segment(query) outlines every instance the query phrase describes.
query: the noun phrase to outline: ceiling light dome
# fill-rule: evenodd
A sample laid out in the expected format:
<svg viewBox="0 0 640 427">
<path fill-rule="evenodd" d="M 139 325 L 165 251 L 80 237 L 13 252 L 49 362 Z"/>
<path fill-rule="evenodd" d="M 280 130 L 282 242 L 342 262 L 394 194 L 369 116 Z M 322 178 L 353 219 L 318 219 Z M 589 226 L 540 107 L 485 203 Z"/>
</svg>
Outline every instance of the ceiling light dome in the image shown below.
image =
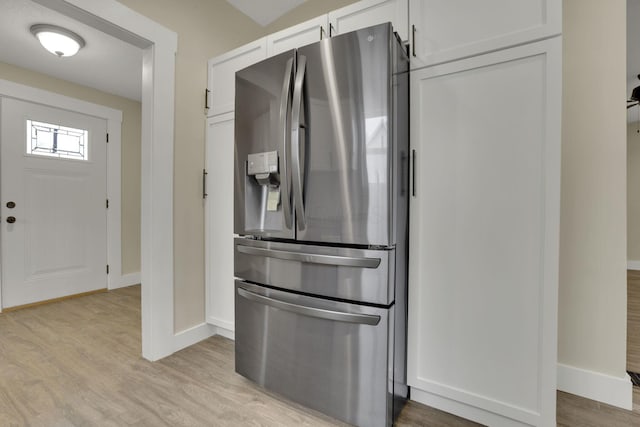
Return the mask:
<svg viewBox="0 0 640 427">
<path fill-rule="evenodd" d="M 85 42 L 83 38 L 71 31 L 64 28 L 53 25 L 45 24 L 37 24 L 30 27 L 30 32 L 36 36 L 43 47 L 53 54 L 59 57 L 67 57 L 75 55 L 79 49 L 85 46 Z"/>
</svg>

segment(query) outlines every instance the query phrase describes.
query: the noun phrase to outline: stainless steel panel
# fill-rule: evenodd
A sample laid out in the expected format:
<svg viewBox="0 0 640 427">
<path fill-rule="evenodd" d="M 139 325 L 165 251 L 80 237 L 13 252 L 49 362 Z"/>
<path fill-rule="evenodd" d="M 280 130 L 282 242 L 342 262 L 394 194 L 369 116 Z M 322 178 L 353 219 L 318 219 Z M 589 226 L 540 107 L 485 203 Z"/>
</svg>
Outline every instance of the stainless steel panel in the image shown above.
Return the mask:
<svg viewBox="0 0 640 427">
<path fill-rule="evenodd" d="M 255 255 L 286 260 L 297 261 L 305 263 L 355 267 L 368 268 L 377 268 L 381 262 L 380 258 L 362 258 L 342 256 L 321 255 L 295 252 L 280 250 L 256 248 L 240 245 L 237 248 L 238 252 L 250 255 Z"/>
<path fill-rule="evenodd" d="M 367 245 L 393 246 L 396 242 L 393 205 L 395 188 L 394 165 L 398 160 L 395 156 L 392 120 L 394 104 L 392 95 L 393 81 L 392 45 L 395 41 L 390 24 L 383 24 L 332 38 L 298 49 L 298 62 L 303 57 L 306 61 L 306 72 L 303 89 L 303 110 L 300 133 L 306 167 L 304 177 L 304 227 L 298 222 L 297 239 L 301 241 Z"/>
<path fill-rule="evenodd" d="M 386 309 L 362 306 L 309 297 L 275 290 L 237 281 L 235 309 L 236 317 L 235 344 L 236 372 L 270 390 L 302 404 L 354 425 L 372 427 L 386 427 L 392 424 L 393 395 L 388 388 L 392 384 L 393 334 L 389 334 L 393 321 L 393 307 Z M 378 325 L 372 325 L 319 318 L 276 307 L 243 296 L 242 291 L 292 305 L 347 314 L 379 317 Z"/>
<path fill-rule="evenodd" d="M 311 307 L 291 303 L 277 299 L 265 296 L 259 294 L 239 287 L 237 290 L 238 295 L 246 299 L 273 307 L 279 309 L 302 315 L 308 317 L 313 317 L 326 320 L 330 320 L 347 323 L 356 323 L 376 326 L 380 321 L 380 316 L 361 314 L 355 314 Z"/>
<path fill-rule="evenodd" d="M 279 242 L 272 242 L 240 238 L 235 238 L 234 271 L 236 277 L 253 282 L 316 295 L 375 304 L 388 305 L 394 302 L 395 250 L 375 250 L 353 249 Z"/>
<path fill-rule="evenodd" d="M 294 239 L 295 235 L 290 189 L 291 179 L 288 164 L 289 153 L 290 123 L 294 51 L 289 51 L 236 72 L 235 127 L 234 227 L 235 234 Z M 277 157 L 277 174 L 270 170 L 268 174 L 250 174 L 247 167 L 249 158 L 255 161 L 261 153 L 273 155 L 273 151 Z"/>
</svg>

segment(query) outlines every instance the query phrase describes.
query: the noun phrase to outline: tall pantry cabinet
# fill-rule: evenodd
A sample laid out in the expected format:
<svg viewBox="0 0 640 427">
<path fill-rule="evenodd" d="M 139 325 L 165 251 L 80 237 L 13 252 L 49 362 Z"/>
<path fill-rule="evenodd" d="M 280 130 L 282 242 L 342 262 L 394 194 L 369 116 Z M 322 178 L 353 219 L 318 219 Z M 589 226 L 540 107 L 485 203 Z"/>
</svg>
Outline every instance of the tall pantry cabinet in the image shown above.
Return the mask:
<svg viewBox="0 0 640 427">
<path fill-rule="evenodd" d="M 555 425 L 556 396 L 557 312 L 561 127 L 561 0 L 411 0 L 411 139 L 414 185 L 410 211 L 410 245 L 408 378 L 413 399 L 488 425 Z"/>
<path fill-rule="evenodd" d="M 406 41 L 411 64 L 411 179 L 409 286 L 408 377 L 412 399 L 487 425 L 555 425 L 557 310 L 560 165 L 561 51 L 561 0 L 363 0 L 268 36 L 209 61 L 209 86 L 206 153 L 206 292 L 207 320 L 219 334 L 234 338 L 233 259 L 233 103 L 235 71 L 267 57 L 341 33 L 391 20 L 401 39 Z"/>
</svg>

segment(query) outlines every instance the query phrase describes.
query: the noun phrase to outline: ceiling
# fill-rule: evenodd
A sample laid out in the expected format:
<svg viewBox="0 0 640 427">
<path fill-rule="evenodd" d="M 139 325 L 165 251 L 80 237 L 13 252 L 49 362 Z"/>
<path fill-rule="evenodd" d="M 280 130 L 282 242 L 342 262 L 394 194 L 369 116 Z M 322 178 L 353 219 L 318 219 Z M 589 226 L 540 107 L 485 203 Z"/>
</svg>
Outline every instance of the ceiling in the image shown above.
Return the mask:
<svg viewBox="0 0 640 427">
<path fill-rule="evenodd" d="M 141 101 L 142 50 L 134 46 L 29 0 L 0 0 L 0 53 L 0 61 L 69 81 L 137 101 Z M 29 30 L 30 26 L 37 23 L 54 24 L 73 31 L 85 39 L 86 45 L 76 56 L 65 58 L 59 58 L 45 50 Z"/>
<path fill-rule="evenodd" d="M 307 0 L 270 0 L 266 1 L 244 0 L 227 0 L 227 2 L 262 26 L 268 25 L 286 13 L 305 2 Z"/>
</svg>

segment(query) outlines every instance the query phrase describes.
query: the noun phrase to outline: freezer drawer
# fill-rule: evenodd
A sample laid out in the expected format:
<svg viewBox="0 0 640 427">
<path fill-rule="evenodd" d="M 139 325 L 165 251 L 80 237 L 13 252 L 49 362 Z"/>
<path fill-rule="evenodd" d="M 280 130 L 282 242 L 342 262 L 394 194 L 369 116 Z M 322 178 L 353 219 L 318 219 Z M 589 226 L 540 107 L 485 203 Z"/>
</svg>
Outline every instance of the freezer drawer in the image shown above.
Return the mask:
<svg viewBox="0 0 640 427">
<path fill-rule="evenodd" d="M 393 371 L 393 307 L 385 309 L 338 302 L 270 289 L 236 280 L 235 291 L 235 359 L 237 372 L 269 390 L 309 407 L 358 426 L 379 427 L 392 425 L 393 403 L 393 378 L 389 377 Z"/>
<path fill-rule="evenodd" d="M 374 250 L 352 249 L 278 242 L 271 242 L 240 238 L 235 238 L 234 269 L 235 276 L 247 281 L 316 295 L 374 304 L 389 305 L 394 301 L 395 260 L 395 249 L 387 250 Z"/>
</svg>

